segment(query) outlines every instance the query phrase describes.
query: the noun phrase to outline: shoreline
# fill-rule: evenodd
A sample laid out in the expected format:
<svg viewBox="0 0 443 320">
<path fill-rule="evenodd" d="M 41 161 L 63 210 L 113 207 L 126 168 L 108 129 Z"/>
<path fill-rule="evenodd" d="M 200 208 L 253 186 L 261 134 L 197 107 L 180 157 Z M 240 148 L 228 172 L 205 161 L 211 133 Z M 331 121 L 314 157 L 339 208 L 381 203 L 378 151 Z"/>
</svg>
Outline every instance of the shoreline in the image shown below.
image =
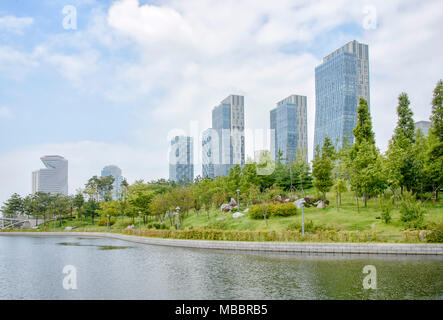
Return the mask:
<svg viewBox="0 0 443 320">
<path fill-rule="evenodd" d="M 413 255 L 430 255 L 443 256 L 443 244 L 411 244 L 389 243 L 310 243 L 288 242 L 259 242 L 225 241 L 191 240 L 174 239 L 154 238 L 116 233 L 84 232 L 0 232 L 0 236 L 23 236 L 46 237 L 74 237 L 105 238 L 114 239 L 143 244 L 175 247 L 221 250 L 272 252 L 301 253 L 349 254 L 380 254 Z"/>
</svg>

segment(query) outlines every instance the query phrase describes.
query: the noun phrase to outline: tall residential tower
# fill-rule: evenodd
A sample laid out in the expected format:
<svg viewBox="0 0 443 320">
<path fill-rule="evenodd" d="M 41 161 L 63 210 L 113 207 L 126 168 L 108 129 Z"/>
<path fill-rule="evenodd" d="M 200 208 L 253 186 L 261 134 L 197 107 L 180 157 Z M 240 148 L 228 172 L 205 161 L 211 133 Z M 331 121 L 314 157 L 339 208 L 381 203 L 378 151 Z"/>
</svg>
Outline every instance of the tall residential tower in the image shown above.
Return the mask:
<svg viewBox="0 0 443 320">
<path fill-rule="evenodd" d="M 169 179 L 176 182 L 193 182 L 194 178 L 193 150 L 193 138 L 186 136 L 177 136 L 172 139 L 170 143 L 169 164 Z"/>
<path fill-rule="evenodd" d="M 40 159 L 46 167 L 46 168 L 33 172 L 32 177 L 32 193 L 42 192 L 46 193 L 68 195 L 68 161 L 62 157 L 57 155 L 52 156 L 45 156 Z"/>
<path fill-rule="evenodd" d="M 271 141 L 271 151 L 274 161 L 277 161 L 280 153 L 284 162 L 289 162 L 294 161 L 298 150 L 302 153 L 303 158 L 307 161 L 307 96 L 292 95 L 277 103 L 277 107 L 270 111 L 270 126 L 273 131 L 273 138 Z"/>
<path fill-rule="evenodd" d="M 353 131 L 357 122 L 357 110 L 359 98 L 362 97 L 370 104 L 369 67 L 369 58 L 368 45 L 360 43 L 354 40 L 325 57 L 322 64 L 315 69 L 316 105 L 314 148 L 318 145 L 322 145 L 327 135 L 337 147 L 341 147 L 345 138 L 348 137 L 350 143 L 352 144 L 354 140 Z"/>
<path fill-rule="evenodd" d="M 109 165 L 111 166 L 107 166 L 102 170 L 101 175 L 101 177 L 105 177 L 112 176 L 114 179 L 112 194 L 113 199 L 119 199 L 121 194 L 121 185 L 124 179 L 122 175 L 122 170 L 118 167 L 114 165 Z"/>
<path fill-rule="evenodd" d="M 203 139 L 202 143 L 203 177 L 208 177 L 213 178 L 217 176 L 225 176 L 229 174 L 230 168 L 237 164 L 244 166 L 245 162 L 245 142 L 244 131 L 245 127 L 244 112 L 244 97 L 237 95 L 231 95 L 226 98 L 217 106 L 212 110 L 212 129 L 206 130 L 203 134 Z"/>
</svg>

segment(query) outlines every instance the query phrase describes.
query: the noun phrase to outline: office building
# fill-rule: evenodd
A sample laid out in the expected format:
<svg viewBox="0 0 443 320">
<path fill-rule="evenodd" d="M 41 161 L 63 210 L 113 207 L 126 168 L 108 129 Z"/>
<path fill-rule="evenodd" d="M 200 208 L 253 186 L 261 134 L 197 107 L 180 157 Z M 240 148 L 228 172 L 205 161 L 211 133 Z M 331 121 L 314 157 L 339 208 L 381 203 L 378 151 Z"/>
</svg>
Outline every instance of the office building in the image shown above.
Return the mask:
<svg viewBox="0 0 443 320">
<path fill-rule="evenodd" d="M 430 121 L 419 121 L 415 123 L 415 129 L 421 129 L 422 133 L 426 136 L 428 134 L 429 130 L 431 127 L 432 126 L 432 122 Z"/>
<path fill-rule="evenodd" d="M 46 167 L 37 171 L 33 172 L 32 177 L 32 193 L 42 192 L 44 193 L 57 194 L 68 195 L 68 161 L 62 157 L 57 155 L 52 156 L 45 156 L 40 159 Z"/>
<path fill-rule="evenodd" d="M 176 182 L 193 182 L 194 178 L 193 151 L 193 138 L 186 136 L 177 136 L 172 139 L 170 143 L 169 162 L 169 179 Z"/>
<path fill-rule="evenodd" d="M 106 178 L 104 177 L 112 176 L 114 179 L 112 193 L 112 198 L 114 199 L 118 199 L 120 198 L 122 189 L 121 190 L 121 185 L 124 179 L 122 175 L 122 170 L 118 167 L 114 165 L 109 165 L 111 166 L 107 166 L 102 170 L 101 175 L 101 177 Z"/>
<path fill-rule="evenodd" d="M 318 66 L 315 70 L 316 110 L 315 125 L 314 148 L 318 145 L 322 145 L 327 135 L 337 147 L 341 147 L 345 138 L 347 137 L 352 144 L 354 140 L 353 131 L 357 122 L 357 110 L 359 99 L 361 96 L 368 101 L 368 106 L 370 104 L 369 67 L 369 54 L 368 45 L 360 43 L 354 40 L 325 57 L 322 64 Z"/>
<path fill-rule="evenodd" d="M 229 174 L 230 168 L 239 163 L 243 168 L 245 163 L 244 114 L 244 97 L 237 95 L 231 95 L 226 98 L 217 106 L 212 110 L 212 130 L 206 132 L 206 138 L 211 137 L 211 145 L 205 147 L 205 141 L 203 138 L 203 159 L 203 177 L 211 175 L 205 175 L 206 169 L 210 166 L 214 167 L 212 171 L 214 176 L 225 176 Z M 212 150 L 211 155 L 211 163 L 204 161 L 209 161 L 207 155 L 207 149 L 209 146 Z"/>
<path fill-rule="evenodd" d="M 307 162 L 307 96 L 292 95 L 277 103 L 276 108 L 270 111 L 270 125 L 272 132 L 271 147 L 271 151 L 274 161 L 278 161 L 279 157 L 285 163 L 294 161 L 298 152 L 299 152 Z"/>
</svg>

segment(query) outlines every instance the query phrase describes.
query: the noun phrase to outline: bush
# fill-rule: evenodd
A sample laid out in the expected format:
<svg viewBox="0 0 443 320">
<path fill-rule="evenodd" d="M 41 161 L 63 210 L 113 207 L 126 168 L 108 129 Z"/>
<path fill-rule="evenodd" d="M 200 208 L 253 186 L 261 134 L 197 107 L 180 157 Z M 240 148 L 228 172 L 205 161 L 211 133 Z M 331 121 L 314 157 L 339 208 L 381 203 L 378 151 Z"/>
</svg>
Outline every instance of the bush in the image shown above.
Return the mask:
<svg viewBox="0 0 443 320">
<path fill-rule="evenodd" d="M 250 208 L 249 212 L 249 216 L 253 219 L 264 219 L 263 214 L 267 211 L 267 217 L 276 216 L 283 217 L 287 217 L 296 215 L 297 209 L 295 205 L 291 202 L 287 203 L 281 203 L 275 202 L 277 203 L 263 204 L 255 205 Z"/>
<path fill-rule="evenodd" d="M 387 224 L 391 222 L 392 219 L 391 212 L 393 208 L 393 206 L 391 202 L 389 201 L 382 201 L 381 206 L 382 213 L 381 214 L 381 218 L 383 222 Z"/>
<path fill-rule="evenodd" d="M 269 207 L 268 211 L 270 216 L 276 216 L 285 217 L 292 216 L 296 215 L 297 211 L 296 207 L 293 203 L 289 202 L 290 203 L 274 203 L 269 205 Z"/>
<path fill-rule="evenodd" d="M 260 219 L 264 219 L 263 214 L 266 210 L 266 205 L 264 204 L 259 204 L 251 207 L 248 213 L 249 213 L 249 218 L 258 220 Z M 267 215 L 269 218 L 269 207 L 268 209 Z"/>
<path fill-rule="evenodd" d="M 420 202 L 416 200 L 414 195 L 410 192 L 405 192 L 403 199 L 401 203 L 400 212 L 401 213 L 400 220 L 404 223 L 406 227 L 411 228 L 419 228 L 422 226 L 424 218 L 424 214 L 426 210 Z"/>
<path fill-rule="evenodd" d="M 305 222 L 305 232 L 316 233 L 314 232 L 323 231 L 339 231 L 335 228 L 330 226 L 319 224 L 315 225 L 313 221 L 309 220 Z M 288 226 L 288 230 L 297 230 L 302 233 L 302 225 L 300 222 L 296 222 L 294 223 L 293 223 Z"/>
<path fill-rule="evenodd" d="M 426 235 L 427 242 L 436 243 L 443 243 L 443 223 L 441 222 L 437 224 L 431 224 L 427 227 L 432 231 Z"/>
<path fill-rule="evenodd" d="M 149 229 L 154 229 L 161 230 L 166 229 L 166 225 L 165 224 L 161 224 L 156 222 L 152 222 L 150 223 L 145 226 Z"/>
<path fill-rule="evenodd" d="M 100 218 L 100 219 L 98 223 L 99 226 L 106 226 L 108 225 L 108 221 L 107 217 L 104 217 Z M 115 217 L 110 217 L 109 222 L 110 226 L 114 225 L 116 222 L 116 221 Z"/>
</svg>

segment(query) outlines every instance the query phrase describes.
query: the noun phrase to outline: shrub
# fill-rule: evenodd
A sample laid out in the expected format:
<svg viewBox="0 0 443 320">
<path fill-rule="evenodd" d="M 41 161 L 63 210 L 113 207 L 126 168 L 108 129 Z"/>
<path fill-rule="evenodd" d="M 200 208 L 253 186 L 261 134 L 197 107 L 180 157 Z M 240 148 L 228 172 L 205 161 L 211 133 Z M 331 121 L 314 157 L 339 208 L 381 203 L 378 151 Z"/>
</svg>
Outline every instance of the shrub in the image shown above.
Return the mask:
<svg viewBox="0 0 443 320">
<path fill-rule="evenodd" d="M 315 225 L 313 221 L 309 220 L 305 222 L 305 232 L 310 232 L 314 233 L 320 231 L 339 231 L 335 228 L 330 226 L 319 224 Z M 300 222 L 296 222 L 294 223 L 293 223 L 288 226 L 288 230 L 297 230 L 301 232 L 302 230 L 302 225 Z"/>
<path fill-rule="evenodd" d="M 387 224 L 391 222 L 392 218 L 391 212 L 393 208 L 392 202 L 388 201 L 382 201 L 381 206 L 382 213 L 381 214 L 381 218 L 383 222 Z"/>
<path fill-rule="evenodd" d="M 432 230 L 426 235 L 427 242 L 436 243 L 443 243 L 443 223 L 441 222 L 437 224 L 434 223 L 429 225 L 427 229 Z"/>
<path fill-rule="evenodd" d="M 401 204 L 400 211 L 401 215 L 400 220 L 404 223 L 406 227 L 411 228 L 419 228 L 422 226 L 424 218 L 424 214 L 426 210 L 420 202 L 416 200 L 414 195 L 410 192 L 405 192 Z"/>
<path fill-rule="evenodd" d="M 98 225 L 101 226 L 106 226 L 108 225 L 108 221 L 107 217 L 103 217 L 99 220 Z M 116 221 L 115 217 L 110 217 L 109 222 L 110 226 L 114 225 L 116 222 Z"/>
<path fill-rule="evenodd" d="M 269 206 L 269 215 L 272 216 L 276 216 L 285 217 L 292 216 L 296 215 L 297 209 L 295 205 L 293 203 L 289 202 L 290 203 L 274 203 Z"/>
<path fill-rule="evenodd" d="M 149 223 L 145 226 L 149 229 L 155 229 L 159 230 L 166 229 L 166 225 L 165 224 L 161 224 L 156 222 L 152 222 L 150 223 Z"/>
<path fill-rule="evenodd" d="M 264 219 L 263 214 L 264 213 L 266 209 L 266 205 L 264 204 L 259 204 L 251 207 L 248 213 L 249 213 L 249 217 L 252 219 L 256 219 L 256 220 L 260 219 Z M 268 217 L 270 216 L 269 211 L 269 206 L 268 209 L 267 215 Z"/>
</svg>

